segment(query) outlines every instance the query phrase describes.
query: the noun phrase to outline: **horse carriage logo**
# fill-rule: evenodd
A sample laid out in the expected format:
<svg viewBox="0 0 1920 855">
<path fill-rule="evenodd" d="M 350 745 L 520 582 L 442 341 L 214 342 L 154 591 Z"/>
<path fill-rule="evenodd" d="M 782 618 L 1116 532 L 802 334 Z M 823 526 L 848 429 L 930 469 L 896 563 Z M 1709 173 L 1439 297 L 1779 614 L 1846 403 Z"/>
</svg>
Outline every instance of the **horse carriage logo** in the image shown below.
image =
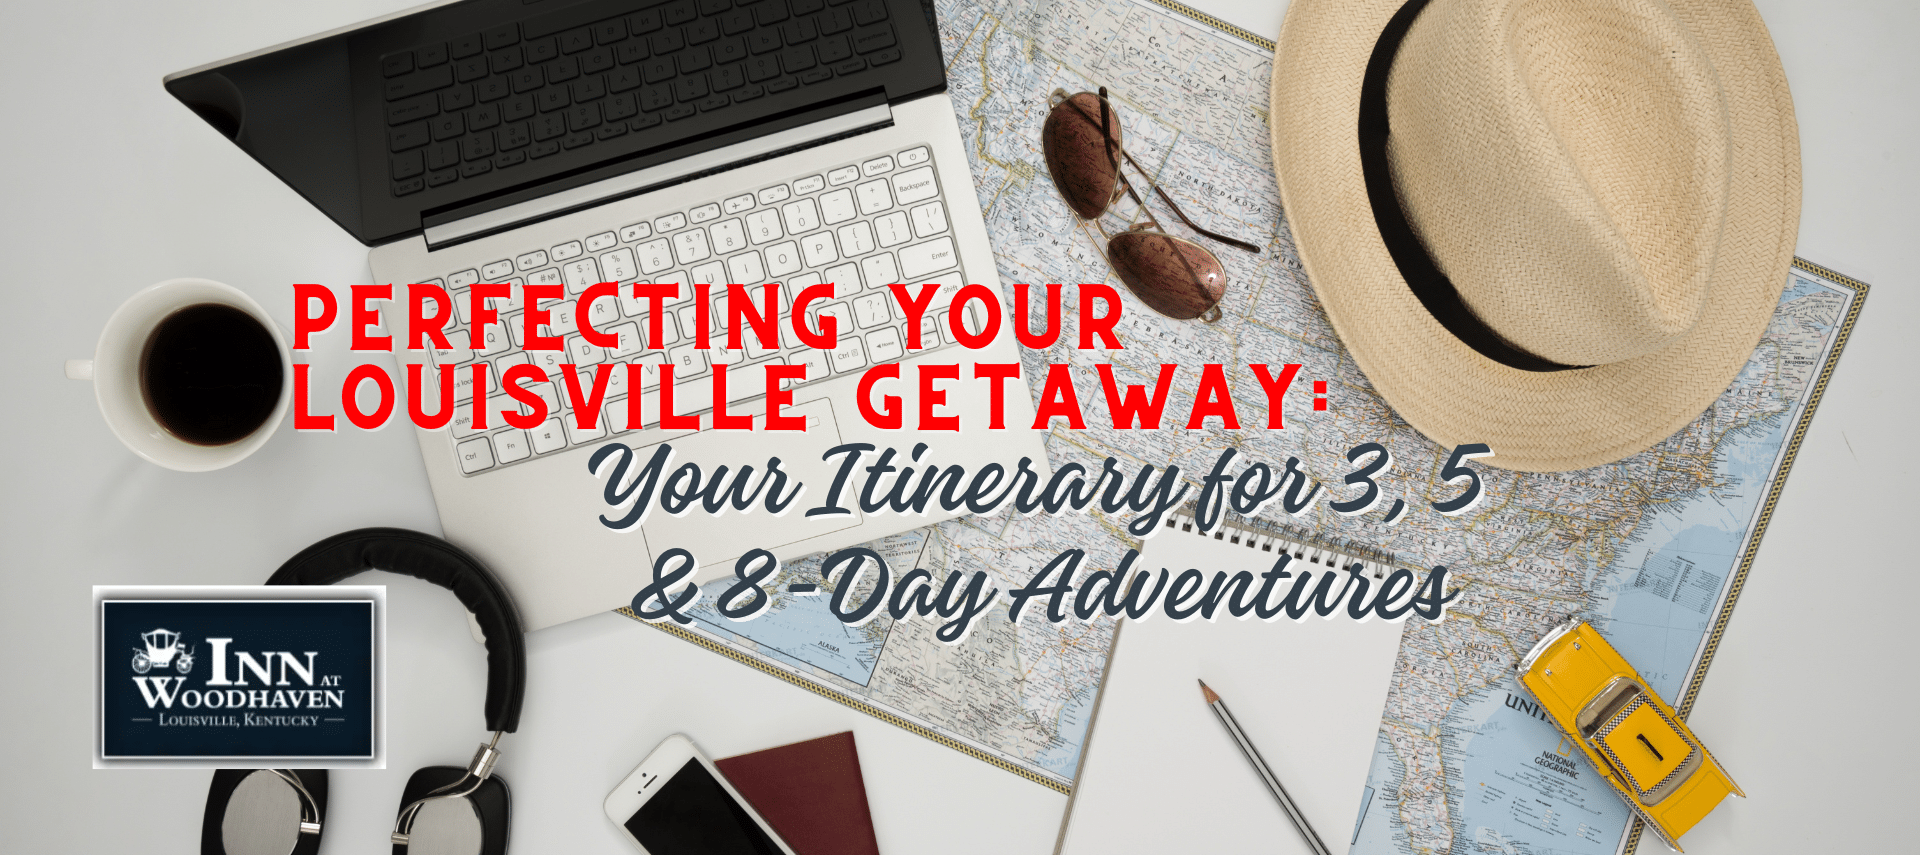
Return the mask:
<svg viewBox="0 0 1920 855">
<path fill-rule="evenodd" d="M 183 675 L 188 674 L 192 668 L 194 657 L 191 649 L 185 650 L 180 649 L 180 633 L 162 628 L 158 628 L 141 634 L 141 638 L 145 645 L 144 649 L 135 648 L 131 666 L 136 673 L 145 674 L 156 668 L 163 670 L 170 666 Z"/>
</svg>

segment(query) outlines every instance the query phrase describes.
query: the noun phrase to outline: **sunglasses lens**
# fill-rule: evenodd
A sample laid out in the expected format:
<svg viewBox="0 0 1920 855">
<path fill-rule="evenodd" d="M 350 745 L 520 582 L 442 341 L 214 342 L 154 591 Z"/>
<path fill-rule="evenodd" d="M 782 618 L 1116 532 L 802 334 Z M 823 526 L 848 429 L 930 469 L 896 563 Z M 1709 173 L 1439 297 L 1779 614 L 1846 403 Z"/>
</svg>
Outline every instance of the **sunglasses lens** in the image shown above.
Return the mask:
<svg viewBox="0 0 1920 855">
<path fill-rule="evenodd" d="M 1116 165 L 1102 138 L 1110 140 L 1116 153 L 1121 140 L 1118 112 L 1109 109 L 1106 134 L 1101 130 L 1101 101 L 1094 93 L 1082 92 L 1054 106 L 1045 121 L 1042 134 L 1044 155 L 1054 183 L 1069 206 L 1083 219 L 1094 219 L 1104 212 L 1115 195 L 1117 182 Z"/>
<path fill-rule="evenodd" d="M 1226 279 L 1223 267 L 1209 251 L 1191 242 L 1156 232 L 1124 232 L 1113 237 L 1109 243 L 1108 259 L 1125 284 L 1149 307 L 1166 316 L 1182 320 L 1198 318 L 1214 307 L 1224 295 Z"/>
</svg>

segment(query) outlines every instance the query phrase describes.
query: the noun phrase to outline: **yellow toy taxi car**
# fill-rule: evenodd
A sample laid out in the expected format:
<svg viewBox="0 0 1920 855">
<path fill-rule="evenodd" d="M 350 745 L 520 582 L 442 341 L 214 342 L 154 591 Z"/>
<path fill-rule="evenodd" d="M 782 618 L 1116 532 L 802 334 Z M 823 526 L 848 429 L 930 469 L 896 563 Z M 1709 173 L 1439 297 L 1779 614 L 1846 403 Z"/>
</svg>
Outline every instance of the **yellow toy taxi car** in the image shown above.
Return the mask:
<svg viewBox="0 0 1920 855">
<path fill-rule="evenodd" d="M 1570 621 L 1547 633 L 1517 665 L 1520 683 L 1534 696 L 1568 740 L 1578 745 L 1588 760 L 1654 831 L 1675 851 L 1681 851 L 1676 841 L 1730 795 L 1745 796 L 1676 714 L 1601 635 L 1585 621 Z"/>
</svg>

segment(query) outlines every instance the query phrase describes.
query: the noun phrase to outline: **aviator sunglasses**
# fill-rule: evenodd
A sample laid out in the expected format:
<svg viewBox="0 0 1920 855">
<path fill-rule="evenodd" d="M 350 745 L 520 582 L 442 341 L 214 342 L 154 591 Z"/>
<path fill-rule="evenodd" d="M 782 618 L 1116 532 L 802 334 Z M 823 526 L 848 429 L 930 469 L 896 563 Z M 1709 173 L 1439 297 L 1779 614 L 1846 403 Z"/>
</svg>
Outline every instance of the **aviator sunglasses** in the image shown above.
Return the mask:
<svg viewBox="0 0 1920 855">
<path fill-rule="evenodd" d="M 1123 161 L 1140 174 L 1154 194 L 1190 229 L 1207 238 L 1256 254 L 1261 250 L 1255 245 L 1209 231 L 1193 223 L 1122 147 L 1120 121 L 1103 85 L 1098 92 L 1071 94 L 1056 88 L 1049 99 L 1051 108 L 1041 131 L 1044 155 L 1056 188 L 1074 212 L 1083 231 L 1092 223 L 1105 239 L 1107 261 L 1133 293 L 1156 312 L 1181 320 L 1199 318 L 1211 324 L 1222 316 L 1218 306 L 1227 286 L 1224 266 L 1207 248 L 1167 232 L 1147 209 L 1144 201 L 1120 168 Z M 1100 219 L 1123 195 L 1135 201 L 1140 219 L 1116 234 L 1108 234 Z"/>
</svg>

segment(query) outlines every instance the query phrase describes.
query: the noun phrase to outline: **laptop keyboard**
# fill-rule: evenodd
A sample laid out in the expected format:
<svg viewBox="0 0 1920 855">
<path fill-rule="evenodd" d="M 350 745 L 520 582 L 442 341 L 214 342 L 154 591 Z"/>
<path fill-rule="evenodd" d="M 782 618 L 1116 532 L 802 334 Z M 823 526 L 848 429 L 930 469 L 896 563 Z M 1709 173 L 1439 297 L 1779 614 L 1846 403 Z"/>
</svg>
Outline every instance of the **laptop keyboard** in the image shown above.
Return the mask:
<svg viewBox="0 0 1920 855">
<path fill-rule="evenodd" d="M 807 365 L 803 386 L 956 344 L 947 319 L 949 300 L 966 282 L 948 220 L 946 199 L 926 146 L 915 146 L 639 221 L 547 246 L 529 248 L 429 282 L 449 289 L 459 316 L 447 335 L 452 349 L 431 351 L 433 365 L 456 365 L 456 411 L 450 427 L 461 472 L 474 476 L 627 431 L 628 370 L 611 370 L 603 413 L 592 429 L 577 426 L 560 366 L 577 365 L 584 394 L 589 394 L 597 364 L 639 364 L 643 391 L 658 388 L 658 364 L 673 363 L 676 414 L 710 412 L 713 363 L 727 364 L 727 405 L 734 414 L 760 414 L 743 403 L 765 396 L 765 381 L 758 369 L 769 364 Z M 762 305 L 762 283 L 778 283 L 780 337 L 776 347 L 763 347 L 743 319 L 741 349 L 726 349 L 727 283 L 746 284 L 756 306 Z M 507 427 L 496 414 L 520 406 L 500 390 L 505 371 L 528 362 L 541 366 L 553 381 L 528 386 L 547 403 L 549 419 L 532 431 Z M 839 338 L 831 351 L 806 347 L 794 337 L 789 319 L 793 296 L 822 282 L 834 284 L 834 298 L 808 304 L 808 328 L 818 330 L 820 314 L 838 317 Z M 553 314 L 541 334 L 565 337 L 563 351 L 524 350 L 523 289 L 527 285 L 563 285 L 567 297 L 540 303 Z M 895 282 L 936 283 L 940 287 L 921 320 L 921 349 L 908 351 L 905 313 L 886 286 Z M 470 338 L 470 288 L 475 282 L 508 283 L 511 296 L 493 301 L 500 320 L 478 344 Z M 584 341 L 574 314 L 576 295 L 606 280 L 622 283 L 620 297 L 596 300 L 590 307 L 592 329 L 618 335 L 618 347 L 602 348 Z M 632 282 L 681 283 L 680 298 L 663 303 L 661 348 L 645 348 L 650 303 L 632 296 Z M 697 350 L 695 297 L 698 284 L 709 284 L 711 349 Z M 488 429 L 472 427 L 474 364 L 486 364 Z M 982 319 L 975 304 L 965 326 L 978 332 Z M 642 411 L 644 424 L 658 425 L 658 411 Z"/>
<path fill-rule="evenodd" d="M 621 136 L 897 61 L 901 58 L 884 1 L 874 0 L 677 0 L 654 4 L 639 12 L 587 22 L 576 7 L 382 57 L 392 194 L 404 196 Z"/>
</svg>

